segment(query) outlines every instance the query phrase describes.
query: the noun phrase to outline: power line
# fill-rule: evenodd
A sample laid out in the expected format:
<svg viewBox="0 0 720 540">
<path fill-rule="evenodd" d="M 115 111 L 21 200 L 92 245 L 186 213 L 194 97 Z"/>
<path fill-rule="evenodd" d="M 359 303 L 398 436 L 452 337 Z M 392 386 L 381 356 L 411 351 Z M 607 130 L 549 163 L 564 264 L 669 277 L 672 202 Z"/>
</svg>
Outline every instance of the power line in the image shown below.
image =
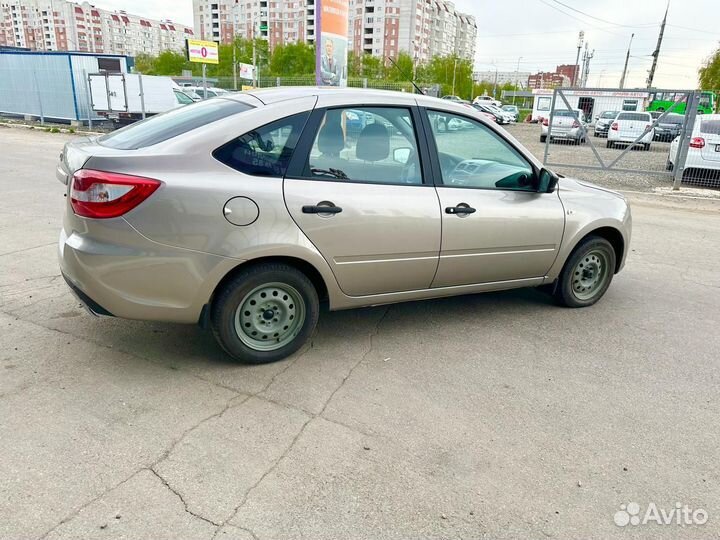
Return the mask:
<svg viewBox="0 0 720 540">
<path fill-rule="evenodd" d="M 587 13 L 572 7 L 558 0 L 551 0 L 554 2 L 562 6 L 575 12 L 595 20 L 608 24 L 615 26 L 621 27 L 632 28 L 643 28 L 655 26 L 657 25 L 653 23 L 651 24 L 639 25 L 629 25 L 617 23 L 596 17 Z"/>
<path fill-rule="evenodd" d="M 543 4 L 561 13 L 586 25 L 601 31 L 611 34 L 619 36 L 624 36 L 615 32 L 610 31 L 591 24 L 586 21 L 566 12 L 554 5 L 545 0 L 538 0 Z"/>
</svg>

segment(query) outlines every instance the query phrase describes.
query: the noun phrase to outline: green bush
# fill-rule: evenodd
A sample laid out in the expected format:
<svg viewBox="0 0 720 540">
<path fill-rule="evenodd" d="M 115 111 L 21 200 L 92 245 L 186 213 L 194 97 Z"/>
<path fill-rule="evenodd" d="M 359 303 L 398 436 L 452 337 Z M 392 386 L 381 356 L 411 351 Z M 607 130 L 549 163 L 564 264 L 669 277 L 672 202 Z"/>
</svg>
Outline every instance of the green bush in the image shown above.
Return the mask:
<svg viewBox="0 0 720 540">
<path fill-rule="evenodd" d="M 60 129 L 56 127 L 52 127 L 50 130 L 51 133 L 59 133 L 60 131 Z"/>
<path fill-rule="evenodd" d="M 74 127 L 70 127 L 68 130 L 68 133 L 73 134 L 77 131 L 75 129 Z"/>
</svg>

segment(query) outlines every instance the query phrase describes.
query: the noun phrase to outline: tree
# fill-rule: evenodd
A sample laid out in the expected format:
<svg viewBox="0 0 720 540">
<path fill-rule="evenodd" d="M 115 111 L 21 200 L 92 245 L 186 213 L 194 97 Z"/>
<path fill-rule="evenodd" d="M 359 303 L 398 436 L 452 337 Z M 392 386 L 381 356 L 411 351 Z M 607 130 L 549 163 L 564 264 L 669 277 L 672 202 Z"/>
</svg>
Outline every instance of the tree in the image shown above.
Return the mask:
<svg viewBox="0 0 720 540">
<path fill-rule="evenodd" d="M 418 78 L 422 77 L 422 81 L 429 84 L 436 83 L 441 84 L 442 94 L 444 95 L 453 93 L 464 99 L 470 99 L 474 93 L 473 89 L 472 72 L 472 64 L 470 60 L 464 59 L 454 55 L 449 55 L 445 56 L 434 56 L 422 69 L 418 70 Z"/>
<path fill-rule="evenodd" d="M 720 49 L 717 49 L 707 60 L 705 65 L 699 69 L 700 87 L 705 90 L 720 90 Z"/>
<path fill-rule="evenodd" d="M 381 59 L 368 53 L 362 53 L 358 55 L 351 51 L 348 54 L 348 73 L 350 77 L 361 77 L 371 79 L 379 79 L 383 77 L 383 64 Z"/>
<path fill-rule="evenodd" d="M 135 58 L 135 64 L 134 68 L 136 72 L 144 74 L 154 74 L 156 57 L 145 53 L 139 53 Z"/>
<path fill-rule="evenodd" d="M 404 81 L 408 81 L 412 79 L 414 71 L 414 65 L 413 58 L 406 52 L 400 52 L 394 60 L 395 64 L 389 61 L 388 64 L 385 75 L 388 80 L 397 82 Z"/>
<path fill-rule="evenodd" d="M 274 48 L 270 57 L 269 64 L 270 75 L 279 76 L 293 76 L 312 75 L 315 71 L 315 50 L 314 46 L 300 42 L 283 45 L 279 45 Z"/>
<path fill-rule="evenodd" d="M 159 54 L 153 63 L 154 69 L 152 74 L 157 75 L 165 75 L 176 76 L 181 74 L 184 69 L 191 69 L 191 63 L 187 61 L 184 53 L 166 50 Z"/>
</svg>

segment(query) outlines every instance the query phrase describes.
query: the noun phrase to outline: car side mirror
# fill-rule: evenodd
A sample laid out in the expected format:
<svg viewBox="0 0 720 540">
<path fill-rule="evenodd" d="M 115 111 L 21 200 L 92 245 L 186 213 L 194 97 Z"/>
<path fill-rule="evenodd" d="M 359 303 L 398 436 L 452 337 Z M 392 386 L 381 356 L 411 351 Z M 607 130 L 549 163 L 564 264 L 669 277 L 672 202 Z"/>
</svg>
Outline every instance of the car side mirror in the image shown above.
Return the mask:
<svg viewBox="0 0 720 540">
<path fill-rule="evenodd" d="M 553 172 L 548 169 L 542 168 L 539 174 L 539 179 L 537 191 L 540 193 L 550 193 L 554 192 L 558 182 L 559 177 Z"/>
<path fill-rule="evenodd" d="M 407 147 L 398 148 L 394 149 L 393 154 L 393 161 L 400 164 L 405 165 L 408 161 L 410 157 L 411 152 L 411 148 Z"/>
</svg>

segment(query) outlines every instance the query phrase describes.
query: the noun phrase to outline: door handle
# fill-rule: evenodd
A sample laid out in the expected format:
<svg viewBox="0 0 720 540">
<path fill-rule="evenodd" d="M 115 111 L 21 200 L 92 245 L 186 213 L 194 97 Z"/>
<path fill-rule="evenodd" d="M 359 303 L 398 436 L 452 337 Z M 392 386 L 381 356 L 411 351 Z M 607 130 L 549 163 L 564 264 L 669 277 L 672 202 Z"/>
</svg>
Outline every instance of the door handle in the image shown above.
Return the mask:
<svg viewBox="0 0 720 540">
<path fill-rule="evenodd" d="M 302 207 L 302 212 L 306 214 L 336 214 L 342 212 L 342 208 L 337 206 L 313 205 L 307 205 Z"/>
<path fill-rule="evenodd" d="M 448 214 L 463 215 L 472 214 L 477 210 L 464 203 L 460 203 L 459 205 L 452 207 L 446 207 L 444 211 Z"/>
</svg>

